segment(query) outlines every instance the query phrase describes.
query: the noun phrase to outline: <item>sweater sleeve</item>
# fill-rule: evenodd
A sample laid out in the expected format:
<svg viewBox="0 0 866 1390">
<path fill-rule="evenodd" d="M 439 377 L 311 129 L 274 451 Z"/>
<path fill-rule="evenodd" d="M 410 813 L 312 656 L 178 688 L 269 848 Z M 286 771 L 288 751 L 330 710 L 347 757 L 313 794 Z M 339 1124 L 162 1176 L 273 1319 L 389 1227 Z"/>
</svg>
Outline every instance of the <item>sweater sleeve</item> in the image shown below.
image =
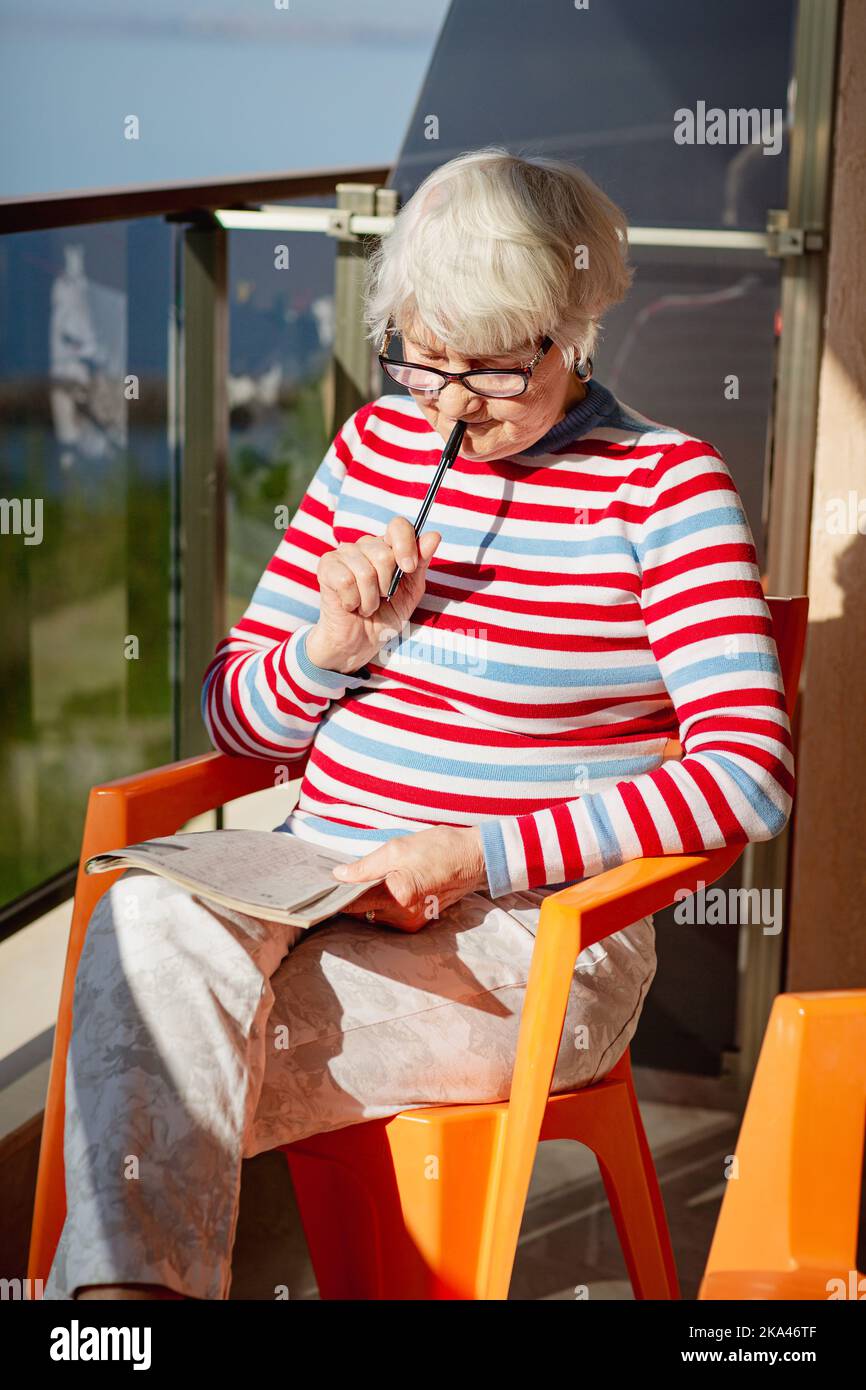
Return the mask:
<svg viewBox="0 0 866 1390">
<path fill-rule="evenodd" d="M 315 666 L 306 653 L 306 637 L 319 616 L 319 593 L 316 572 L 320 557 L 337 546 L 332 524 L 343 480 L 362 436 L 364 420 L 371 407 L 365 405 L 342 425 L 311 481 L 305 495 L 261 577 L 244 614 L 219 643 L 204 675 L 201 698 L 202 715 L 212 744 L 219 752 L 268 758 L 299 755 L 307 749 L 329 704 L 364 683 L 364 679 Z"/>
<path fill-rule="evenodd" d="M 628 487 L 624 517 L 640 572 L 639 603 L 653 660 L 647 671 L 647 696 L 669 695 L 677 717 L 684 756 L 648 772 L 530 814 L 482 822 L 480 826 L 491 896 L 578 880 L 641 857 L 694 852 L 776 837 L 789 819 L 794 793 L 794 759 L 782 679 L 769 611 L 763 596 L 752 534 L 729 469 L 711 445 L 692 441 L 668 450 L 648 474 Z"/>
</svg>

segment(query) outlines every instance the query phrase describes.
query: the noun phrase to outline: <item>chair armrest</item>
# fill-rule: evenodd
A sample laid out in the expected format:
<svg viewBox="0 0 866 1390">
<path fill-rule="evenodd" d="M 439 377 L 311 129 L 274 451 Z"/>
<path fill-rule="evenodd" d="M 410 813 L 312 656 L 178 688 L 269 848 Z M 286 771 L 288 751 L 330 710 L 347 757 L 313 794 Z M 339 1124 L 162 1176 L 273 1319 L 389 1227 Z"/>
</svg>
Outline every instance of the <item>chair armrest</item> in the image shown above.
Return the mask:
<svg viewBox="0 0 866 1390">
<path fill-rule="evenodd" d="M 177 831 L 186 821 L 231 800 L 292 780 L 301 775 L 308 759 L 308 752 L 297 758 L 277 761 L 229 755 L 213 751 L 95 786 L 91 791 L 82 857 L 113 846 L 91 847 L 91 819 L 102 820 L 101 812 L 110 804 L 116 816 L 121 803 L 129 843 Z"/>
<path fill-rule="evenodd" d="M 214 751 L 92 787 L 89 798 L 76 884 L 64 994 L 70 989 L 69 971 L 75 972 L 87 922 L 99 897 L 126 871 L 122 868 L 94 876 L 85 872 L 87 858 L 123 846 L 174 833 L 190 819 L 229 801 L 301 775 L 308 756 L 285 762 L 231 756 Z"/>
<path fill-rule="evenodd" d="M 268 759 L 236 757 L 213 751 L 95 786 L 90 791 L 77 876 L 63 999 L 69 994 L 87 923 L 97 900 L 124 872 L 123 868 L 95 876 L 86 874 L 84 865 L 89 857 L 119 847 L 177 832 L 185 822 L 226 802 L 301 775 L 309 753 L 293 761 L 275 763 Z"/>
<path fill-rule="evenodd" d="M 672 855 L 634 860 L 589 878 L 549 896 L 542 905 L 539 933 L 545 920 L 568 923 L 576 932 L 576 954 L 568 967 L 572 970 L 577 955 L 586 947 L 673 903 L 679 891 L 692 892 L 701 884 L 712 883 L 731 868 L 746 847 L 744 843 L 690 855 Z"/>
</svg>

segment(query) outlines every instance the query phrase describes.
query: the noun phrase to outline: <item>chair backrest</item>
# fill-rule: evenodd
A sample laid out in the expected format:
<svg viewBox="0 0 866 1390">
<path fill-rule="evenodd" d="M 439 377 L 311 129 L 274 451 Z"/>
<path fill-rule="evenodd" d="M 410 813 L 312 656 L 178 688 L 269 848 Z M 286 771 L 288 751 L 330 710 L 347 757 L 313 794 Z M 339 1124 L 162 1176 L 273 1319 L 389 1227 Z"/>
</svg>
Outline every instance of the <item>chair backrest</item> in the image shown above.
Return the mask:
<svg viewBox="0 0 866 1390">
<path fill-rule="evenodd" d="M 808 596 L 798 596 L 791 597 L 768 597 L 766 601 L 771 617 L 785 692 L 786 706 L 789 719 L 793 722 L 805 645 L 809 602 Z"/>
<path fill-rule="evenodd" d="M 736 1148 L 738 1170 L 727 1184 L 702 1286 L 702 1295 L 712 1297 L 713 1280 L 722 1283 L 727 1272 L 815 1270 L 822 1281 L 856 1272 L 856 1252 L 866 1113 L 866 989 L 779 995 L 774 1002 Z"/>
<path fill-rule="evenodd" d="M 776 643 L 785 692 L 785 707 L 788 711 L 788 719 L 793 720 L 799 688 L 799 680 L 806 643 L 806 625 L 809 615 L 809 598 L 804 594 L 799 594 L 790 599 L 770 598 L 766 600 L 773 626 L 773 635 Z"/>
</svg>

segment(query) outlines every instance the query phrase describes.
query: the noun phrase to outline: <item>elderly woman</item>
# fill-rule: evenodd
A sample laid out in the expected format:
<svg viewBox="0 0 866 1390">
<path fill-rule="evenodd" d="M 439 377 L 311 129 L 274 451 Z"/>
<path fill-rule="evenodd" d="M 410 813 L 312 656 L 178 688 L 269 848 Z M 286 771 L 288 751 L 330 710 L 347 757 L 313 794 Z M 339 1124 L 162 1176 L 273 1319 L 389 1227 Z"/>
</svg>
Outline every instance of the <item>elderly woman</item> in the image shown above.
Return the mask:
<svg viewBox="0 0 866 1390">
<path fill-rule="evenodd" d="M 629 287 L 624 217 L 579 170 L 554 160 L 517 158 L 495 147 L 445 163 L 420 186 L 371 260 L 367 317 L 387 374 L 409 392 L 385 394 L 355 412 L 340 429 L 240 620 L 218 647 L 203 684 L 203 715 L 218 750 L 281 761 L 311 750 L 297 805 L 278 830 L 351 854 L 346 880 L 379 880 L 344 914 L 306 932 L 223 910 L 153 875 L 127 870 L 94 912 L 77 978 L 66 1135 L 68 1214 L 46 1296 L 226 1298 L 242 1158 L 309 1135 L 429 1104 L 506 1098 L 540 905 L 557 887 L 641 856 L 697 851 L 777 835 L 790 815 L 794 768 L 780 672 L 748 523 L 727 467 L 712 446 L 629 410 L 592 376 L 591 359 L 600 317 Z M 583 952 L 577 961 L 552 1089 L 581 1087 L 606 1075 L 630 1042 L 657 965 L 649 916 Z M 451 430 L 464 420 L 463 442 L 418 542 L 411 525 Z M 386 598 L 396 565 L 405 573 L 393 599 Z"/>
</svg>

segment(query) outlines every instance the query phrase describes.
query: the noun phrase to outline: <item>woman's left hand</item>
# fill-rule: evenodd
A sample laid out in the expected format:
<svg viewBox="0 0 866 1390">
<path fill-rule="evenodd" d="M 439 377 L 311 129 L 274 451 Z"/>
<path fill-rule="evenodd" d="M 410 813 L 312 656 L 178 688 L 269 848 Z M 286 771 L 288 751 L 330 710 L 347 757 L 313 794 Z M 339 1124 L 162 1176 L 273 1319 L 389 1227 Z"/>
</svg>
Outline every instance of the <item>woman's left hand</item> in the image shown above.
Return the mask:
<svg viewBox="0 0 866 1390">
<path fill-rule="evenodd" d="M 364 919 L 368 911 L 375 911 L 375 921 L 394 926 L 411 934 L 440 917 L 449 907 L 470 892 L 489 890 L 480 833 L 477 827 L 455 827 L 441 826 L 392 838 L 384 845 L 350 864 L 342 865 L 334 873 L 341 883 L 357 883 L 385 876 L 385 880 L 357 899 L 344 912 Z"/>
</svg>

